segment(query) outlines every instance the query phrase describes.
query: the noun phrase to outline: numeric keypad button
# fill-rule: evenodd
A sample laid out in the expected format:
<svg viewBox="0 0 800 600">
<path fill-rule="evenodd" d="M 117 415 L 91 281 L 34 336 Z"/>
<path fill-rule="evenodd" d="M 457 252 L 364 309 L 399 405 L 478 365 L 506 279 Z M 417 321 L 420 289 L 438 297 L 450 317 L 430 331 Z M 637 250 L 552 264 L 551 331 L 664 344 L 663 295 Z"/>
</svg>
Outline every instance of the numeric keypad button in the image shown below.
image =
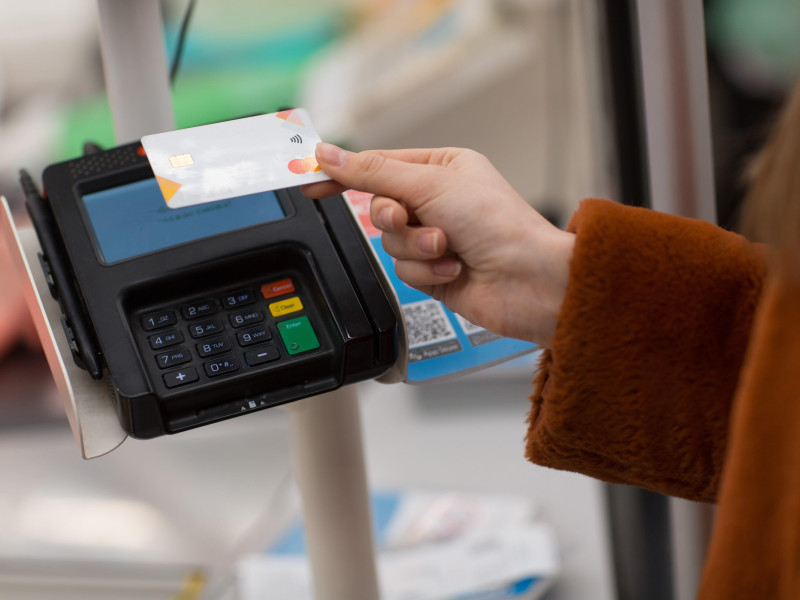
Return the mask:
<svg viewBox="0 0 800 600">
<path fill-rule="evenodd" d="M 178 348 L 156 355 L 156 359 L 157 363 L 161 369 L 172 367 L 181 364 L 189 362 L 193 359 L 188 349 L 184 347 Z"/>
<path fill-rule="evenodd" d="M 239 364 L 237 360 L 231 357 L 227 357 L 204 363 L 203 367 L 205 372 L 208 377 L 215 377 L 234 372 L 239 369 Z"/>
<path fill-rule="evenodd" d="M 249 309 L 251 310 L 242 311 L 229 315 L 229 321 L 234 328 L 238 328 L 258 323 L 264 320 L 264 313 L 257 309 Z"/>
<path fill-rule="evenodd" d="M 181 313 L 185 319 L 190 320 L 214 314 L 217 310 L 215 303 L 212 299 L 203 299 L 181 306 Z"/>
<path fill-rule="evenodd" d="M 189 326 L 189 330 L 191 337 L 197 339 L 213 335 L 217 335 L 223 332 L 223 325 L 220 319 L 210 319 L 210 320 L 197 323 Z"/>
<path fill-rule="evenodd" d="M 148 337 L 148 343 L 153 350 L 157 350 L 175 345 L 181 343 L 184 338 L 182 332 L 176 329 L 171 329 L 173 330 L 164 331 L 160 333 L 152 335 Z"/>
<path fill-rule="evenodd" d="M 252 290 L 238 290 L 238 291 L 227 294 L 220 299 L 224 308 L 234 308 L 248 305 L 256 302 L 256 296 Z"/>
<path fill-rule="evenodd" d="M 219 338 L 213 338 L 201 343 L 196 344 L 196 348 L 198 355 L 202 358 L 213 356 L 227 352 L 231 349 L 231 342 L 226 338 L 223 337 Z"/>
<path fill-rule="evenodd" d="M 255 328 L 237 332 L 237 340 L 240 346 L 245 347 L 268 341 L 272 338 L 272 335 L 266 327 L 257 327 Z"/>
<path fill-rule="evenodd" d="M 172 310 L 165 310 L 157 312 L 151 313 L 141 318 L 141 324 L 145 331 L 151 331 L 176 324 L 177 320 L 175 312 Z"/>
</svg>

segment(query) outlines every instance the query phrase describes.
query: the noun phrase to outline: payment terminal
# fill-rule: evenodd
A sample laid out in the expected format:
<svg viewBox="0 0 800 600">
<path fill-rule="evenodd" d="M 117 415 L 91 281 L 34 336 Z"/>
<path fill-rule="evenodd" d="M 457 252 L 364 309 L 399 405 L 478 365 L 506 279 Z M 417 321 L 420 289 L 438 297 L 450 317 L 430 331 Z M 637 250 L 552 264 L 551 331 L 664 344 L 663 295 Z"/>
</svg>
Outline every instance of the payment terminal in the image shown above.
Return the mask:
<svg viewBox="0 0 800 600">
<path fill-rule="evenodd" d="M 348 383 L 379 377 L 393 365 L 397 356 L 396 309 L 387 293 L 366 242 L 342 197 L 310 201 L 294 187 L 173 210 L 167 207 L 139 142 L 47 167 L 43 176 L 44 194 L 40 196 L 30 180 L 23 177 L 27 206 L 42 248 L 41 262 L 51 291 L 63 313 L 62 322 L 75 362 L 97 380 L 108 374 L 114 387 L 115 407 L 122 427 L 133 437 L 148 438 L 180 431 L 328 391 Z"/>
</svg>

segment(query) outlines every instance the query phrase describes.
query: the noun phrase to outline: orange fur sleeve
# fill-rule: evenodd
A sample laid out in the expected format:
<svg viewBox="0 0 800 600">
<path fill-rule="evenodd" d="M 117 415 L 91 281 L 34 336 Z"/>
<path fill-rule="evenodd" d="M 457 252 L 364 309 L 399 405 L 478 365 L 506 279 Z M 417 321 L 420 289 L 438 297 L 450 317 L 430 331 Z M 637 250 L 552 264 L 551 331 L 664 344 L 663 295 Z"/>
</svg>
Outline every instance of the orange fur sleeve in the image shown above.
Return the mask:
<svg viewBox="0 0 800 600">
<path fill-rule="evenodd" d="M 577 234 L 569 284 L 550 351 L 544 351 L 534 386 L 526 447 L 527 459 L 544 466 L 580 472 L 606 481 L 635 485 L 694 500 L 714 501 L 723 464 L 732 402 L 766 268 L 766 250 L 739 236 L 701 221 L 672 216 L 601 200 L 584 200 L 568 227 Z"/>
</svg>

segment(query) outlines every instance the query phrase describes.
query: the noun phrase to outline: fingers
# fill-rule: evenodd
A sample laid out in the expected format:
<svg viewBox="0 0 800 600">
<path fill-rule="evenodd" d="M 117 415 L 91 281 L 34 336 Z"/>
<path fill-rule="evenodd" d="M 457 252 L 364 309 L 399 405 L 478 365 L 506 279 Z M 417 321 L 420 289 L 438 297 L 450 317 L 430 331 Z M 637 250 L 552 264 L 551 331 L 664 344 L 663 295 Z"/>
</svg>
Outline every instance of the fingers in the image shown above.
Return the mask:
<svg viewBox="0 0 800 600">
<path fill-rule="evenodd" d="M 464 151 L 457 148 L 424 148 L 417 149 L 374 150 L 372 152 L 391 159 L 420 165 L 424 164 L 446 166 L 454 159 L 457 154 Z M 301 191 L 306 197 L 318 199 L 340 194 L 349 188 L 336 181 L 325 181 L 301 186 Z"/>
<path fill-rule="evenodd" d="M 443 166 L 447 166 L 455 157 L 460 152 L 464 150 L 457 148 L 418 148 L 416 149 L 373 150 L 373 152 L 390 159 L 417 164 L 423 164 Z"/>
<path fill-rule="evenodd" d="M 379 229 L 384 232 L 389 233 L 400 230 L 411 222 L 412 219 L 406 208 L 394 200 L 383 196 L 376 196 L 372 198 L 370 205 L 370 218 L 373 224 Z"/>
<path fill-rule="evenodd" d="M 413 211 L 438 195 L 441 190 L 448 185 L 450 173 L 441 165 L 418 162 L 407 162 L 411 158 L 420 161 L 430 161 L 436 150 L 412 150 L 349 152 L 327 143 L 321 143 L 317 146 L 316 157 L 323 170 L 342 186 L 395 199 L 404 203 Z"/>
<path fill-rule="evenodd" d="M 410 286 L 424 290 L 431 286 L 449 283 L 459 276 L 461 269 L 461 262 L 450 256 L 444 256 L 448 251 L 446 234 L 440 229 L 432 227 L 408 227 L 408 213 L 404 206 L 392 199 L 377 195 L 371 202 L 371 218 L 374 224 L 384 232 L 381 238 L 383 247 L 389 255 L 396 259 L 395 268 L 398 277 Z"/>
<path fill-rule="evenodd" d="M 437 285 L 450 283 L 460 276 L 462 269 L 462 265 L 457 259 L 449 258 L 442 258 L 428 261 L 410 260 L 398 260 L 395 264 L 395 271 L 398 277 L 409 286 L 419 289 Z"/>
<path fill-rule="evenodd" d="M 422 260 L 440 258 L 447 252 L 447 237 L 443 230 L 437 227 L 408 226 L 412 217 L 404 206 L 393 199 L 382 196 L 374 196 L 370 205 L 370 218 L 375 226 L 384 232 L 381 238 L 383 246 L 387 253 L 396 259 L 403 260 L 409 259 Z"/>
<path fill-rule="evenodd" d="M 417 227 L 407 227 L 396 233 L 384 233 L 381 239 L 383 247 L 389 255 L 399 260 L 428 260 L 443 257 L 447 251 L 447 241 L 444 232 L 437 228 Z"/>
</svg>

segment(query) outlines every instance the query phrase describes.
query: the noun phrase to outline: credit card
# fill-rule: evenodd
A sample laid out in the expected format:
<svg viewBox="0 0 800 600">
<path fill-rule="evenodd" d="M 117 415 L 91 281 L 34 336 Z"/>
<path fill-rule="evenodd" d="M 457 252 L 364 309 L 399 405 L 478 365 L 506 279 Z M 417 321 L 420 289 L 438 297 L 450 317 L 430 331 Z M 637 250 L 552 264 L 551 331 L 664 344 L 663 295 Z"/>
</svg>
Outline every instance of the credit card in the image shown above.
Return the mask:
<svg viewBox="0 0 800 600">
<path fill-rule="evenodd" d="M 301 185 L 330 179 L 320 168 L 314 156 L 316 146 L 320 139 L 305 109 L 293 109 L 269 114 L 145 136 L 140 139 L 167 205 L 173 209 Z"/>
</svg>

